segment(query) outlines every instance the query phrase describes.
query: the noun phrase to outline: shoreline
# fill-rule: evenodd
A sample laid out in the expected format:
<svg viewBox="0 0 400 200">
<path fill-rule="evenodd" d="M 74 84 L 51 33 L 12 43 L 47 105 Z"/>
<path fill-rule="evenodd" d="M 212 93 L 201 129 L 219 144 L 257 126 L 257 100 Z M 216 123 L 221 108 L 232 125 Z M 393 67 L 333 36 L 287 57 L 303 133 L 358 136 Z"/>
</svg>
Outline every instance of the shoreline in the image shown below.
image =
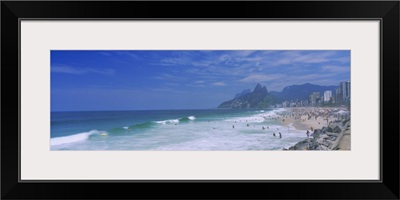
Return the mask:
<svg viewBox="0 0 400 200">
<path fill-rule="evenodd" d="M 199 118 L 195 118 L 192 112 L 184 113 L 188 117 L 176 119 L 168 115 L 169 120 L 157 121 L 150 121 L 158 126 L 151 126 L 152 132 L 159 133 L 167 131 L 177 133 L 181 130 L 189 131 L 195 136 L 201 130 L 205 133 L 217 136 L 217 139 L 222 139 L 215 144 L 222 144 L 218 148 L 211 145 L 210 148 L 229 150 L 239 143 L 243 142 L 242 134 L 230 134 L 233 133 L 244 133 L 243 137 L 246 136 L 245 145 L 250 145 L 250 150 L 254 150 L 258 149 L 263 150 L 269 149 L 278 150 L 350 150 L 350 129 L 346 136 L 342 131 L 347 129 L 347 123 L 350 117 L 348 112 L 343 108 L 296 107 L 292 108 L 281 108 L 269 110 L 253 109 L 257 112 L 247 112 L 231 115 L 225 115 L 225 112 L 215 112 L 212 116 L 216 116 L 216 118 L 210 117 L 209 114 Z M 115 128 L 105 130 L 96 126 L 96 134 L 89 134 L 94 131 L 85 131 L 63 137 L 57 137 L 51 138 L 53 144 L 63 143 L 68 144 L 87 140 L 91 138 L 95 141 L 116 141 L 117 137 L 111 137 L 115 134 L 118 136 L 121 134 L 137 137 L 137 132 L 132 132 L 130 128 L 140 125 L 137 130 L 142 130 L 143 124 L 147 125 L 148 123 L 135 124 L 129 125 L 116 125 Z M 273 135 L 273 132 L 279 133 L 280 128 L 284 139 L 289 139 L 283 142 L 275 141 L 268 142 Z M 145 140 L 136 147 L 141 148 L 146 147 L 146 141 L 151 141 L 155 138 L 150 137 L 151 140 Z M 337 115 L 340 112 L 348 114 L 348 119 L 343 119 L 342 115 Z M 231 136 L 239 136 L 239 140 L 235 140 L 230 144 Z M 189 149 L 194 149 L 195 145 L 184 146 Z M 122 112 L 121 119 L 125 120 L 126 116 Z M 347 144 L 339 141 L 343 139 L 347 140 Z M 192 119 L 200 122 L 191 124 Z M 128 142 L 131 148 L 138 143 L 131 144 Z M 181 124 L 186 126 L 182 128 L 177 129 Z M 197 142 L 196 137 L 191 142 Z M 90 145 L 86 148 L 96 148 Z M 195 126 L 185 130 L 189 126 Z M 175 120 L 182 120 L 176 123 Z M 328 117 L 328 121 L 323 121 Z M 309 136 L 306 135 L 308 129 Z M 182 135 L 177 134 L 178 138 Z M 176 148 L 181 149 L 178 145 Z M 185 137 L 189 134 L 185 133 Z M 222 137 L 226 135 L 230 137 Z"/>
<path fill-rule="evenodd" d="M 291 124 L 296 129 L 301 131 L 301 130 L 305 131 L 313 129 L 320 129 L 325 126 L 328 126 L 330 122 L 337 120 L 337 117 L 331 114 L 336 110 L 346 110 L 343 108 L 338 108 L 340 107 L 335 108 L 333 107 L 329 108 L 323 107 L 325 108 L 313 107 L 295 107 L 293 108 L 285 108 L 289 110 L 285 110 L 283 114 L 280 114 L 280 122 L 287 126 Z"/>
<path fill-rule="evenodd" d="M 277 113 L 277 117 L 280 122 L 286 126 L 291 126 L 299 131 L 304 131 L 304 134 L 310 133 L 307 139 L 300 141 L 293 146 L 282 150 L 350 150 L 351 139 L 350 130 L 350 114 L 345 107 L 322 107 L 324 108 L 316 107 L 294 107 L 292 108 L 285 108 L 284 111 Z"/>
</svg>

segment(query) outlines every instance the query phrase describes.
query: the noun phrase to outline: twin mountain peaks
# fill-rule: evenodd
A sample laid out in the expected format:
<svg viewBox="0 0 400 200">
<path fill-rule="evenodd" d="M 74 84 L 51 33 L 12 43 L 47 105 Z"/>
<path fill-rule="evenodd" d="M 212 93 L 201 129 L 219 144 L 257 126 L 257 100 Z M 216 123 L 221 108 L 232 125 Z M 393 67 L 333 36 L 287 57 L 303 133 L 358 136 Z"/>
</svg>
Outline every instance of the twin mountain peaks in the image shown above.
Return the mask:
<svg viewBox="0 0 400 200">
<path fill-rule="evenodd" d="M 321 86 L 308 83 L 301 85 L 294 85 L 286 87 L 280 92 L 268 92 L 267 88 L 258 83 L 252 92 L 249 88 L 235 95 L 234 99 L 221 103 L 217 108 L 228 109 L 239 109 L 266 108 L 270 107 L 274 104 L 279 103 L 286 100 L 306 100 L 312 92 L 318 92 L 322 93 L 327 90 L 334 91 L 337 86 Z"/>
</svg>

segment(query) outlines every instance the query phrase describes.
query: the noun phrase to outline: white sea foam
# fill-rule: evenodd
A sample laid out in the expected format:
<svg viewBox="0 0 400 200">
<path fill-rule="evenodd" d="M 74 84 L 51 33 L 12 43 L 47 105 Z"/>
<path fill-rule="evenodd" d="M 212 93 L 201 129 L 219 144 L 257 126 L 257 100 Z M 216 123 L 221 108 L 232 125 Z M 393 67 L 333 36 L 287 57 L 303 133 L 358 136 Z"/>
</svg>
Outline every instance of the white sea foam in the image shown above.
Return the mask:
<svg viewBox="0 0 400 200">
<path fill-rule="evenodd" d="M 269 129 L 263 130 L 260 125 L 256 125 L 256 127 L 237 124 L 234 129 L 230 124 L 220 123 L 217 122 L 216 124 L 212 123 L 209 126 L 208 123 L 192 124 L 194 125 L 188 124 L 182 125 L 185 131 L 179 131 L 171 126 L 169 130 L 164 130 L 163 136 L 166 135 L 170 136 L 174 134 L 174 137 L 160 137 L 158 138 L 166 141 L 161 144 L 149 148 L 155 150 L 234 150 L 240 151 L 245 150 L 281 150 L 290 147 L 302 139 L 306 138 L 306 134 L 300 134 L 296 131 L 282 126 L 268 124 L 264 127 L 269 126 Z M 281 132 L 283 137 L 279 139 L 279 132 Z M 147 144 L 149 140 L 141 140 Z M 211 128 L 214 124 L 215 129 Z M 275 138 L 273 135 L 275 133 Z"/>
<path fill-rule="evenodd" d="M 166 125 L 164 124 L 171 123 L 179 123 L 179 119 L 168 119 L 170 120 L 156 121 L 156 123 Z"/>
<path fill-rule="evenodd" d="M 194 117 L 196 116 L 189 116 L 188 119 L 193 120 L 197 119 Z"/>
<path fill-rule="evenodd" d="M 278 108 L 267 112 L 266 116 L 267 115 L 271 115 L 269 116 L 275 117 L 280 114 L 287 111 L 287 109 L 285 108 Z"/>
<path fill-rule="evenodd" d="M 96 134 L 100 134 L 101 133 L 97 130 L 90 130 L 92 131 L 80 133 L 68 136 L 59 137 L 53 138 L 51 138 L 50 143 L 52 146 L 55 145 L 59 145 L 76 142 L 83 141 L 88 139 L 90 135 Z"/>
<path fill-rule="evenodd" d="M 127 129 L 130 127 L 126 126 L 122 128 Z"/>
<path fill-rule="evenodd" d="M 264 116 L 268 116 L 265 114 L 255 114 L 257 115 L 253 115 L 245 117 L 235 117 L 224 120 L 224 121 L 233 122 L 239 122 L 256 123 L 260 123 L 265 121 L 265 120 Z"/>
<path fill-rule="evenodd" d="M 193 150 L 235 150 L 239 151 L 246 150 L 280 150 L 291 146 L 307 137 L 304 131 L 295 130 L 292 125 L 284 126 L 267 116 L 283 110 L 274 111 L 267 110 L 263 113 L 246 112 L 250 116 L 218 116 L 211 120 L 202 120 L 188 114 L 184 118 L 170 119 L 159 121 L 152 121 L 160 126 L 151 126 L 151 129 L 139 129 L 132 135 L 128 130 L 126 135 L 111 134 L 106 137 L 88 137 L 92 134 L 100 135 L 103 131 L 92 131 L 69 136 L 51 139 L 51 145 L 55 145 L 72 143 L 67 145 L 51 146 L 52 149 L 70 149 L 93 150 Z M 194 123 L 182 123 L 182 121 L 198 120 Z M 281 131 L 282 138 L 278 138 Z M 251 126 L 246 126 L 248 122 Z M 179 123 L 176 127 L 173 125 Z M 275 133 L 275 138 L 272 133 Z"/>
</svg>

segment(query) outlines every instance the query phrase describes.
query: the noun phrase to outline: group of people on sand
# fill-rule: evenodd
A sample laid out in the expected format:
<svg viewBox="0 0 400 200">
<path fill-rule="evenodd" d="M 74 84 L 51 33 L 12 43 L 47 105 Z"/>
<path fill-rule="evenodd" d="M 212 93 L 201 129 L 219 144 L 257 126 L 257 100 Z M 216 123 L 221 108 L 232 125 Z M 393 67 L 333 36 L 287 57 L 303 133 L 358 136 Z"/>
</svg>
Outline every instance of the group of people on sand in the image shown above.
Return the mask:
<svg viewBox="0 0 400 200">
<path fill-rule="evenodd" d="M 287 121 L 295 123 L 300 122 L 300 124 L 307 124 L 301 122 L 311 121 L 315 121 L 308 123 L 309 124 L 316 123 L 317 128 L 322 126 L 329 125 L 333 121 L 338 118 L 338 108 L 292 108 L 292 109 L 277 113 L 278 116 L 281 116 L 281 120 L 284 124 Z M 311 131 L 307 130 L 306 134 L 308 138 L 309 137 L 312 136 L 312 132 L 315 130 L 311 127 Z M 294 121 L 292 120 L 288 120 L 290 119 L 294 119 Z"/>
<path fill-rule="evenodd" d="M 263 119 L 282 120 L 282 122 L 286 122 L 285 118 L 293 117 L 296 120 L 304 121 L 309 120 L 318 120 L 318 118 L 321 118 L 329 124 L 329 117 L 333 115 L 334 109 L 311 109 L 313 110 L 307 109 L 292 109 L 294 110 L 278 113 L 280 114 L 265 116 L 267 115 L 262 115 Z M 307 138 L 311 136 L 313 131 L 313 127 L 311 127 L 311 133 L 308 129 L 306 132 Z M 253 119 L 248 120 L 250 121 L 264 121 L 259 119 L 255 118 Z M 261 126 L 262 130 L 270 129 L 269 128 L 269 127 Z M 251 126 L 250 125 L 247 120 L 245 120 L 247 128 Z M 282 138 L 282 133 L 278 131 L 279 137 L 280 138 Z M 278 135 L 274 132 L 272 134 L 275 138 Z M 232 128 L 235 128 L 235 125 L 232 125 Z M 242 119 L 238 121 L 242 122 Z M 256 127 L 256 124 L 252 126 Z M 234 122 L 237 123 L 237 121 Z M 317 123 L 320 124 L 320 122 Z"/>
</svg>

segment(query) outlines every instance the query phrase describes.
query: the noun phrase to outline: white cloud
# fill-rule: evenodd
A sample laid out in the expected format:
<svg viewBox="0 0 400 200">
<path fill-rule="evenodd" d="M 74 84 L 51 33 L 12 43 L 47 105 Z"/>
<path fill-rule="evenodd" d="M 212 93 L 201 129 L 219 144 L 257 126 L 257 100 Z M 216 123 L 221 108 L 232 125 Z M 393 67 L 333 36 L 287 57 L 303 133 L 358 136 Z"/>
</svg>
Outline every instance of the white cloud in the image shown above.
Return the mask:
<svg viewBox="0 0 400 200">
<path fill-rule="evenodd" d="M 213 85 L 218 86 L 224 86 L 227 85 L 223 82 L 214 82 Z"/>
<path fill-rule="evenodd" d="M 242 82 L 259 82 L 270 81 L 280 79 L 285 77 L 285 75 L 281 74 L 274 74 L 270 75 L 262 74 L 252 74 L 254 75 L 250 75 L 240 80 Z"/>
<path fill-rule="evenodd" d="M 233 59 L 236 61 L 243 62 L 258 62 L 262 61 L 261 62 L 265 60 L 267 58 L 263 56 L 253 56 L 253 57 L 237 58 Z"/>
<path fill-rule="evenodd" d="M 338 66 L 328 65 L 326 66 L 322 66 L 321 69 L 325 71 L 340 73 L 341 72 L 348 72 L 350 71 L 350 67 L 348 66 Z"/>
<path fill-rule="evenodd" d="M 201 88 L 206 87 L 204 84 L 186 84 L 186 86 L 193 87 Z"/>
<path fill-rule="evenodd" d="M 104 56 L 111 56 L 111 53 L 104 52 L 100 52 L 98 53 Z"/>
<path fill-rule="evenodd" d="M 220 56 L 219 56 L 217 60 L 217 61 L 221 62 L 225 62 L 231 60 L 231 56 L 228 54 L 224 54 Z"/>
<path fill-rule="evenodd" d="M 191 64 L 192 60 L 191 57 L 187 57 L 183 56 L 185 54 L 175 57 L 170 57 L 162 59 L 155 63 L 157 65 L 173 66 L 178 65 L 187 65 Z"/>
<path fill-rule="evenodd" d="M 281 52 L 280 56 L 275 56 L 280 59 L 270 61 L 270 64 L 275 66 L 280 65 L 286 64 L 301 63 L 323 63 L 333 61 L 337 58 L 332 57 L 336 55 L 336 51 L 314 52 L 310 52 L 304 53 L 300 51 L 287 51 L 282 53 Z"/>
<path fill-rule="evenodd" d="M 339 58 L 336 59 L 337 61 L 342 63 L 346 63 L 350 62 L 350 56 L 347 56 Z"/>
<path fill-rule="evenodd" d="M 332 60 L 332 59 L 328 57 L 330 57 L 335 55 L 335 52 L 331 51 L 326 51 L 328 52 L 317 53 L 313 53 L 305 54 L 295 58 L 294 61 L 295 62 L 312 63 L 319 63 L 328 62 Z"/>
<path fill-rule="evenodd" d="M 79 68 L 68 66 L 52 66 L 51 68 L 51 72 L 56 73 L 63 73 L 80 75 L 90 73 L 100 74 L 105 75 L 113 75 L 115 71 L 112 69 L 103 69 L 85 68 L 83 67 Z"/>
<path fill-rule="evenodd" d="M 177 83 L 167 82 L 163 84 L 166 84 L 164 85 L 171 86 L 177 86 L 181 85 Z"/>
<path fill-rule="evenodd" d="M 239 51 L 234 51 L 234 55 L 237 56 L 242 57 L 246 57 L 250 55 L 256 51 L 252 50 L 241 50 Z"/>
<path fill-rule="evenodd" d="M 51 72 L 57 73 L 61 73 L 76 74 L 82 74 L 85 72 L 81 69 L 76 69 L 71 67 L 65 66 L 52 66 L 51 68 Z"/>
<path fill-rule="evenodd" d="M 160 75 L 153 77 L 154 78 L 160 80 L 173 80 L 178 77 L 176 77 L 176 76 L 165 73 L 161 73 Z"/>
<path fill-rule="evenodd" d="M 317 74 L 309 74 L 298 76 L 295 75 L 287 76 L 287 79 L 293 79 L 306 81 L 309 80 L 316 80 L 321 79 L 328 78 L 336 76 L 336 74 L 328 73 L 322 73 L 324 74 L 319 73 Z"/>
<path fill-rule="evenodd" d="M 121 51 L 123 52 L 117 52 L 118 55 L 123 55 L 128 56 L 136 60 L 140 59 L 139 56 L 138 56 L 134 53 L 126 51 Z"/>
<path fill-rule="evenodd" d="M 207 83 L 211 85 L 222 86 L 226 85 L 225 79 L 234 80 L 244 83 L 254 83 L 275 84 L 273 88 L 277 89 L 286 86 L 290 83 L 301 84 L 307 82 L 317 81 L 321 83 L 329 81 L 323 81 L 335 76 L 339 73 L 345 73 L 349 71 L 349 67 L 333 66 L 328 66 L 333 62 L 343 66 L 349 60 L 349 56 L 338 56 L 338 51 L 304 51 L 300 50 L 278 51 L 258 51 L 242 50 L 240 51 L 223 51 L 218 54 L 200 51 L 177 53 L 167 58 L 163 58 L 159 60 L 154 60 L 155 62 L 165 66 L 169 65 L 173 66 L 183 65 L 188 67 L 183 71 L 195 76 L 196 80 L 191 80 L 191 86 L 198 86 Z M 157 77 L 167 79 L 174 81 L 173 77 L 162 76 L 164 77 Z M 285 73 L 279 72 L 280 66 L 284 67 Z M 228 85 L 235 84 L 233 82 Z"/>
<path fill-rule="evenodd" d="M 160 88 L 152 89 L 152 91 L 156 92 L 171 93 L 180 94 L 184 94 L 185 92 L 179 90 L 171 89 L 173 88 L 163 87 L 165 88 Z"/>
</svg>

